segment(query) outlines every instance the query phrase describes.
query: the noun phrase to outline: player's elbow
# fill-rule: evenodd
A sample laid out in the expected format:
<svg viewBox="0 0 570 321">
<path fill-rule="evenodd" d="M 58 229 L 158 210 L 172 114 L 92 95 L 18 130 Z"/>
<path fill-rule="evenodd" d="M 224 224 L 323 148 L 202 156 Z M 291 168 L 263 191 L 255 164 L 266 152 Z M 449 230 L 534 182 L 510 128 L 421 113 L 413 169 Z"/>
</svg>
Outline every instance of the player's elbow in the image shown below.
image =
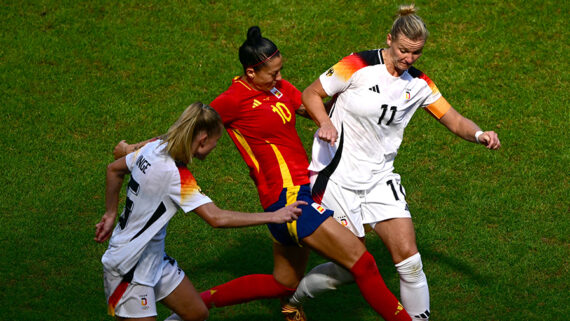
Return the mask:
<svg viewBox="0 0 570 321">
<path fill-rule="evenodd" d="M 108 164 L 106 169 L 107 173 L 107 175 L 113 174 L 115 171 L 115 166 L 113 161 L 112 163 Z"/>
<path fill-rule="evenodd" d="M 219 219 L 218 218 L 214 216 L 215 217 L 208 217 L 204 218 L 207 224 L 214 228 L 219 228 L 221 223 Z"/>
<path fill-rule="evenodd" d="M 220 228 L 224 226 L 225 225 L 221 222 L 222 221 L 218 219 L 214 219 L 208 222 L 211 227 L 214 228 Z"/>
<path fill-rule="evenodd" d="M 222 214 L 218 215 L 214 215 L 209 217 L 206 221 L 212 228 L 223 228 L 228 226 L 229 224 L 229 220 Z"/>
<path fill-rule="evenodd" d="M 319 95 L 313 88 L 309 87 L 302 92 L 302 101 L 304 105 L 304 106 L 311 105 L 312 102 L 316 100 L 322 100 L 322 99 Z"/>
<path fill-rule="evenodd" d="M 217 228 L 224 227 L 227 223 L 227 215 L 224 210 L 218 208 L 215 204 L 211 203 L 206 204 L 201 206 L 195 209 L 195 212 L 208 224 L 213 228 Z"/>
</svg>

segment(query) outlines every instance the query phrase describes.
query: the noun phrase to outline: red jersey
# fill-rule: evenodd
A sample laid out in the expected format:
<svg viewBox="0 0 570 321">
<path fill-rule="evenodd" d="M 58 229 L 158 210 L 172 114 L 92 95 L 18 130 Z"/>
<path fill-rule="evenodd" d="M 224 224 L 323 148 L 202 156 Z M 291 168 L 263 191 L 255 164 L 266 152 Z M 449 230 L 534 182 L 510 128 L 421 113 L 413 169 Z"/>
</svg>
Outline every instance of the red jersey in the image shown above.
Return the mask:
<svg viewBox="0 0 570 321">
<path fill-rule="evenodd" d="M 266 208 L 277 201 L 283 188 L 301 185 L 309 183 L 308 172 L 308 157 L 295 128 L 296 121 L 295 112 L 301 105 L 301 92 L 286 80 L 279 81 L 271 92 L 257 91 L 239 77 L 234 78 L 230 87 L 210 104 L 220 115 L 227 131 L 250 170 L 250 175 L 256 184 L 262 207 Z"/>
</svg>

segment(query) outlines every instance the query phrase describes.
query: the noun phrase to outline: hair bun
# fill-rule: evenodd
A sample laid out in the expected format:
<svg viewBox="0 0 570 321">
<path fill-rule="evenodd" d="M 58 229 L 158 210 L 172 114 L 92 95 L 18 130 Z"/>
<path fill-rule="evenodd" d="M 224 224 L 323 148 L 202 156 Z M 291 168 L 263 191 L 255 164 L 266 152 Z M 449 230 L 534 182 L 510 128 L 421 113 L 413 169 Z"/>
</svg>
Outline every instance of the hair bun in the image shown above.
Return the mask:
<svg viewBox="0 0 570 321">
<path fill-rule="evenodd" d="M 257 43 L 262 39 L 261 32 L 260 28 L 257 26 L 253 26 L 249 28 L 247 34 L 247 38 L 246 42 L 251 45 L 253 45 Z"/>
<path fill-rule="evenodd" d="M 398 16 L 402 17 L 404 16 L 416 14 L 417 10 L 414 4 L 409 4 L 411 5 L 401 5 L 399 8 Z"/>
</svg>

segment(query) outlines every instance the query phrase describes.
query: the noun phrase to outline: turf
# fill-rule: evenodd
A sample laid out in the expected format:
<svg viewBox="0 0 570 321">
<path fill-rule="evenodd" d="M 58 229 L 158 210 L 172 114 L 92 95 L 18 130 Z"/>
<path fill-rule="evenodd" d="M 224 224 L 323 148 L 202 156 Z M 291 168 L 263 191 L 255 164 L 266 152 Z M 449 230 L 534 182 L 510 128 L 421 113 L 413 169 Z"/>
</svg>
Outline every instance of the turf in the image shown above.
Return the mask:
<svg viewBox="0 0 570 321">
<path fill-rule="evenodd" d="M 3 304 L 2 320 L 111 320 L 106 314 L 100 259 L 107 245 L 93 242 L 94 226 L 104 211 L 104 174 L 118 140 L 138 141 L 163 133 L 186 106 L 197 100 L 208 102 L 228 87 L 232 77 L 242 72 L 236 54 L 249 26 L 259 24 L 264 35 L 276 42 L 285 58 L 284 76 L 301 90 L 347 53 L 385 46 L 385 38 L 399 3 L 394 1 L 170 1 L 5 1 L 0 5 L 0 133 L 0 193 L 2 197 L 0 204 L 0 300 Z M 396 163 L 396 171 L 401 174 L 416 227 L 418 243 L 430 285 L 433 320 L 564 320 L 570 312 L 569 281 L 569 131 L 568 26 L 569 4 L 564 1 L 417 1 L 431 34 L 417 67 L 431 78 L 454 107 L 483 128 L 498 132 L 504 147 L 496 153 L 460 140 L 420 110 L 410 123 Z M 232 230 L 213 230 L 192 213 L 175 216 L 168 229 L 167 252 L 176 258 L 199 290 L 244 274 L 271 272 L 271 243 L 264 227 Z M 227 135 L 207 160 L 190 166 L 201 187 L 221 207 L 245 211 L 260 211 L 260 205 L 245 166 Z M 306 308 L 311 320 L 377 320 L 353 284 L 308 302 Z M 267 300 L 213 310 L 210 320 L 280 320 L 277 300 Z M 371 235 L 367 242 L 389 287 L 398 294 L 398 278 L 389 256 L 379 239 Z M 301 118 L 297 127 L 308 152 L 316 125 Z M 324 261 L 318 255 L 312 255 L 310 266 Z M 169 313 L 161 307 L 159 320 Z"/>
</svg>

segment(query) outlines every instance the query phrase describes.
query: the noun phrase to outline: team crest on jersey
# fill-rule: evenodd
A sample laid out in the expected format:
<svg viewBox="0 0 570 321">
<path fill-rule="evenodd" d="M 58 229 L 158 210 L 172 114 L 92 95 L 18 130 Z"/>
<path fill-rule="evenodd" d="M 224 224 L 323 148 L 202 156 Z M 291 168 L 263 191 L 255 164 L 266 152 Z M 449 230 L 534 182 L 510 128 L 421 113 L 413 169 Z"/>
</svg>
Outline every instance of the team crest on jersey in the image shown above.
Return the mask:
<svg viewBox="0 0 570 321">
<path fill-rule="evenodd" d="M 349 226 L 349 222 L 347 216 L 345 215 L 341 215 L 343 216 L 335 216 L 335 218 L 342 226 L 347 227 Z"/>
<path fill-rule="evenodd" d="M 405 94 L 405 98 L 406 100 L 410 100 L 411 98 L 411 91 L 407 89 L 406 88 Z"/>
<path fill-rule="evenodd" d="M 331 68 L 326 72 L 326 76 L 330 77 L 331 76 L 334 74 L 334 70 L 335 69 Z"/>
<path fill-rule="evenodd" d="M 149 309 L 148 302 L 146 295 L 140 297 L 140 301 L 142 310 L 146 310 Z"/>
<path fill-rule="evenodd" d="M 317 210 L 320 214 L 323 214 L 324 213 L 326 209 L 321 205 L 316 203 L 313 203 L 311 204 L 313 208 Z"/>
<path fill-rule="evenodd" d="M 278 99 L 282 97 L 283 95 L 275 86 L 272 90 L 271 88 L 271 93 L 273 93 Z"/>
</svg>

